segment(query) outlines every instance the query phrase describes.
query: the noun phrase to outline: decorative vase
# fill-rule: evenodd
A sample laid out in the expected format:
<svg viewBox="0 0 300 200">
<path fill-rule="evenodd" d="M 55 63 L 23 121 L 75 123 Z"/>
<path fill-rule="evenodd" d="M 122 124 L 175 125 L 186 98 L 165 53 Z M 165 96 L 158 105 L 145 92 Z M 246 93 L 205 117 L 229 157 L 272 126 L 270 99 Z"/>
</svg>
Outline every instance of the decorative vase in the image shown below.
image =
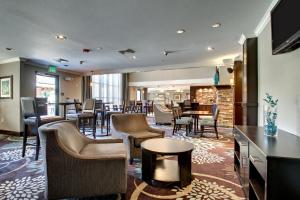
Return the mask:
<svg viewBox="0 0 300 200">
<path fill-rule="evenodd" d="M 274 137 L 277 136 L 278 129 L 277 126 L 277 105 L 274 105 L 272 106 L 268 104 L 265 104 L 264 107 L 264 132 L 266 136 L 270 136 Z"/>
<path fill-rule="evenodd" d="M 214 77 L 214 85 L 219 85 L 220 77 L 219 70 L 217 66 L 216 65 L 216 69 Z"/>
</svg>

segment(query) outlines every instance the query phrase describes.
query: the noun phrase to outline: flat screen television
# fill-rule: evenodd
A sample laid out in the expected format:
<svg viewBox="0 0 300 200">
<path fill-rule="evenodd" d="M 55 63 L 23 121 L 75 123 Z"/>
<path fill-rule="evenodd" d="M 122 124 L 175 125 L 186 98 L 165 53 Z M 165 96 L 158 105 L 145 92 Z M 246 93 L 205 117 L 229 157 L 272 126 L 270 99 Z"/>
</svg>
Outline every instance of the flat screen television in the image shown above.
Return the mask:
<svg viewBox="0 0 300 200">
<path fill-rule="evenodd" d="M 294 50 L 300 47 L 300 0 L 280 0 L 271 12 L 271 18 L 272 40 L 272 46 L 273 54 L 279 54 L 289 52 Z"/>
</svg>

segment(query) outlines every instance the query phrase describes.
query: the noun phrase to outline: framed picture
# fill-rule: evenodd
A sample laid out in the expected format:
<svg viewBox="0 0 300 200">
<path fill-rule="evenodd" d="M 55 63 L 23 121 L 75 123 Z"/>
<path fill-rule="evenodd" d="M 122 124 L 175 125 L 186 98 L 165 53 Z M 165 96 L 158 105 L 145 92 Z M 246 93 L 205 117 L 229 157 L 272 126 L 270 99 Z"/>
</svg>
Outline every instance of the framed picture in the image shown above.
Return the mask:
<svg viewBox="0 0 300 200">
<path fill-rule="evenodd" d="M 13 97 L 13 76 L 6 76 L 4 77 L 0 77 L 0 98 L 3 99 L 12 99 Z"/>
<path fill-rule="evenodd" d="M 176 101 L 180 101 L 181 99 L 181 94 L 174 94 L 173 99 Z"/>
</svg>

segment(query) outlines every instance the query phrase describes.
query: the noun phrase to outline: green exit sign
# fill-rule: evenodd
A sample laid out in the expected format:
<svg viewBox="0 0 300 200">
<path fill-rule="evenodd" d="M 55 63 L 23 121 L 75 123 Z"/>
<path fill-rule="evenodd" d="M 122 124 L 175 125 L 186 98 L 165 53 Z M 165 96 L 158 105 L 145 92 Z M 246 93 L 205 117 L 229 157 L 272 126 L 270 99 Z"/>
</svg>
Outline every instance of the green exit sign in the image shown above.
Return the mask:
<svg viewBox="0 0 300 200">
<path fill-rule="evenodd" d="M 56 73 L 57 71 L 57 67 L 55 66 L 50 65 L 48 69 L 48 72 L 52 73 Z"/>
</svg>

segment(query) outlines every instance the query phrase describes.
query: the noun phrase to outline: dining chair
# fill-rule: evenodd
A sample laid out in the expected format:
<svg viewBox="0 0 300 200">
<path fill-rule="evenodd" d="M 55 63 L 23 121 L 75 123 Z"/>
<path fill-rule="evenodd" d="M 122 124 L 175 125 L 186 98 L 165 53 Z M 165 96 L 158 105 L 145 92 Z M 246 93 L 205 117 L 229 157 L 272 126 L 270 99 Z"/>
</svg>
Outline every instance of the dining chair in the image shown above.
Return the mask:
<svg viewBox="0 0 300 200">
<path fill-rule="evenodd" d="M 113 111 L 118 111 L 119 109 L 118 110 L 118 105 L 113 105 Z"/>
<path fill-rule="evenodd" d="M 219 113 L 220 111 L 216 105 L 215 104 L 212 108 L 213 117 L 204 118 L 200 119 L 200 123 L 201 131 L 201 137 L 205 131 L 214 131 L 216 133 L 216 137 L 218 140 L 218 128 L 217 130 L 218 125 L 218 121 Z"/>
<path fill-rule="evenodd" d="M 83 111 L 75 114 L 70 114 L 66 116 L 68 120 L 75 120 L 77 121 L 77 125 L 79 129 L 82 127 L 82 131 L 84 135 L 85 133 L 85 128 L 86 124 L 92 125 L 92 133 L 94 138 L 96 138 L 96 132 L 95 113 L 95 100 L 93 99 L 86 99 L 83 104 L 82 110 Z"/>
<path fill-rule="evenodd" d="M 63 117 L 59 116 L 48 116 L 47 102 L 47 98 L 22 97 L 21 98 L 21 106 L 23 118 L 24 125 L 23 140 L 22 157 L 24 157 L 26 152 L 26 146 L 31 144 L 27 144 L 27 139 L 30 133 L 36 137 L 36 141 L 35 145 L 36 147 L 36 151 L 35 160 L 38 160 L 40 145 L 40 141 L 38 133 L 38 127 L 39 127 L 44 124 L 56 121 L 63 120 Z"/>
<path fill-rule="evenodd" d="M 182 126 L 185 126 L 186 130 L 186 135 L 188 136 L 192 129 L 193 123 L 193 121 L 186 117 L 184 118 L 180 116 L 180 113 L 179 108 L 174 107 L 173 109 L 172 107 L 172 113 L 174 122 L 173 133 L 174 136 L 174 133 L 181 129 Z"/>
<path fill-rule="evenodd" d="M 102 100 L 95 100 L 95 117 L 94 115 L 95 119 L 94 120 L 95 126 L 100 125 L 101 129 L 101 133 L 103 132 L 103 128 L 105 120 L 105 111 L 103 107 L 105 105 L 102 102 Z"/>
</svg>

